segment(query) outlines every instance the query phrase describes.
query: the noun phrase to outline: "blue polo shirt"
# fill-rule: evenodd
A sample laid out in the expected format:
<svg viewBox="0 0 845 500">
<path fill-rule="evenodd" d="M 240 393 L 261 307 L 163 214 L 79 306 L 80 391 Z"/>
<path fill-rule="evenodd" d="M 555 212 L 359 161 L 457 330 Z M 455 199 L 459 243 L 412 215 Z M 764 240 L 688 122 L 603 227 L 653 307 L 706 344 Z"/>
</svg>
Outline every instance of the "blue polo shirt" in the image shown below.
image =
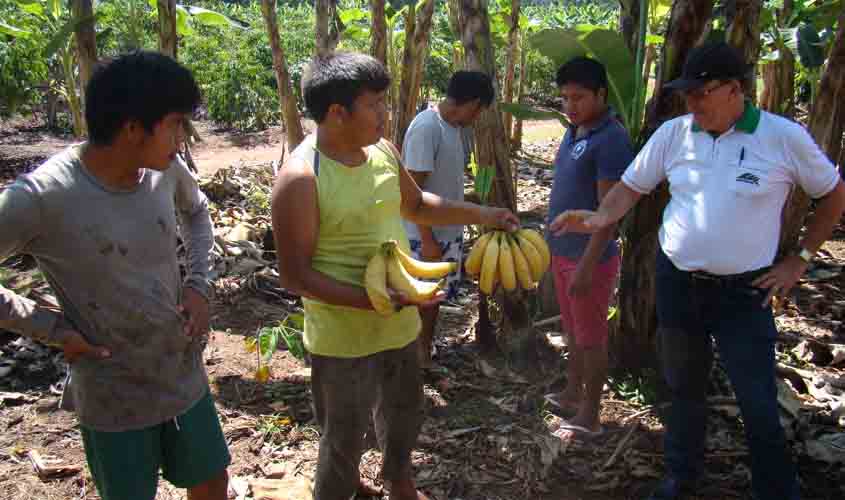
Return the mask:
<svg viewBox="0 0 845 500">
<path fill-rule="evenodd" d="M 581 138 L 576 139 L 576 127 L 570 126 L 563 138 L 554 162 L 555 174 L 549 205 L 549 222 L 564 211 L 577 209 L 596 210 L 599 204 L 597 186 L 599 180 L 618 181 L 634 157 L 632 145 L 626 130 L 610 111 Z M 585 250 L 591 235 L 568 233 L 561 236 L 546 235 L 552 255 L 566 257 L 572 259 L 579 259 Z M 613 238 L 600 259 L 604 261 L 618 253 L 617 243 Z"/>
</svg>

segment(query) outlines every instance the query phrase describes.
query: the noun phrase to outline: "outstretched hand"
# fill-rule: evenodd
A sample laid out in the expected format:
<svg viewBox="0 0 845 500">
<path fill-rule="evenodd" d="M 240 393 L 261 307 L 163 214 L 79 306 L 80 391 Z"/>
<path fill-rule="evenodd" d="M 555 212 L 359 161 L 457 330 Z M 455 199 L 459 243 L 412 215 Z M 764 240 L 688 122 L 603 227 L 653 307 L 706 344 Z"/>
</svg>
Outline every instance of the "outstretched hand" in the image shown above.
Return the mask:
<svg viewBox="0 0 845 500">
<path fill-rule="evenodd" d="M 594 211 L 586 210 L 569 210 L 563 212 L 556 217 L 549 226 L 549 230 L 556 236 L 560 236 L 566 233 L 593 233 L 611 224 L 607 216 Z"/>
</svg>

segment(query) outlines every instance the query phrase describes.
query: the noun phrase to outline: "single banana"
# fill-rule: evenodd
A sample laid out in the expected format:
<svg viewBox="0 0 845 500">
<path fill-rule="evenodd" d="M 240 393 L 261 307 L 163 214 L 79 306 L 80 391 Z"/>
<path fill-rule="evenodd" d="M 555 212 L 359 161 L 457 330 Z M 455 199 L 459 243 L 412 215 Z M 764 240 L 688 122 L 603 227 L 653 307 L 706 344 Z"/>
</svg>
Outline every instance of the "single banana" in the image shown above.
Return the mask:
<svg viewBox="0 0 845 500">
<path fill-rule="evenodd" d="M 517 232 L 533 244 L 540 254 L 543 260 L 543 274 L 549 268 L 551 261 L 551 254 L 548 246 L 541 234 L 536 231 L 527 229 L 522 229 Z"/>
<path fill-rule="evenodd" d="M 542 278 L 545 271 L 543 265 L 542 256 L 533 243 L 516 232 L 515 237 L 519 244 L 520 248 L 528 263 L 534 282 L 539 282 Z"/>
<path fill-rule="evenodd" d="M 390 315 L 396 312 L 395 306 L 390 297 L 387 290 L 387 267 L 386 258 L 381 248 L 368 262 L 364 278 L 366 292 L 373 307 L 379 314 L 386 315 Z"/>
<path fill-rule="evenodd" d="M 522 289 L 526 290 L 530 290 L 536 287 L 530 267 L 524 254 L 516 240 L 512 235 L 508 235 L 508 242 L 513 256 L 515 272 L 517 278 Z"/>
<path fill-rule="evenodd" d="M 495 233 L 495 231 L 491 231 L 480 236 L 472 248 L 464 264 L 464 268 L 469 275 L 474 276 L 478 276 L 481 271 L 483 259 L 487 245 Z"/>
<path fill-rule="evenodd" d="M 418 303 L 432 299 L 441 287 L 445 285 L 445 280 L 436 283 L 417 280 L 404 268 L 395 249 L 395 243 L 388 242 L 383 245 L 385 253 L 387 272 L 387 284 L 393 289 L 406 295 L 411 302 Z"/>
<path fill-rule="evenodd" d="M 427 262 L 418 260 L 404 252 L 396 242 L 392 240 L 396 253 L 404 268 L 413 276 L 419 278 L 442 278 L 457 269 L 457 264 L 454 262 Z"/>
<path fill-rule="evenodd" d="M 507 241 L 507 237 L 506 233 L 499 233 L 499 253 L 498 257 L 501 282 L 504 289 L 509 292 L 515 290 L 517 286 L 517 280 L 514 268 L 514 261 L 510 246 Z"/>
<path fill-rule="evenodd" d="M 494 289 L 496 280 L 496 276 L 499 265 L 498 261 L 499 247 L 498 238 L 492 238 L 486 246 L 481 267 L 481 272 L 479 280 L 479 288 L 485 295 L 491 295 Z"/>
</svg>

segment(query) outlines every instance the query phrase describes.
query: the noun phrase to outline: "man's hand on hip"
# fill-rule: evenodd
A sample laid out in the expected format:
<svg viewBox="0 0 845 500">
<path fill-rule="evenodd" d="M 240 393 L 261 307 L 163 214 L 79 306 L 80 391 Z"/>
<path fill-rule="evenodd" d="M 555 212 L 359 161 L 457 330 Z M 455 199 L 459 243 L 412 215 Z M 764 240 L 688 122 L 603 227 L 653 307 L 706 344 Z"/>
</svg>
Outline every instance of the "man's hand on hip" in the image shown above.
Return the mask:
<svg viewBox="0 0 845 500">
<path fill-rule="evenodd" d="M 768 290 L 767 295 L 761 306 L 766 307 L 772 300 L 773 296 L 784 296 L 792 289 L 807 269 L 808 263 L 798 256 L 792 255 L 785 258 L 780 262 L 774 266 L 766 273 L 757 278 L 752 282 L 752 286 L 762 289 Z"/>
</svg>

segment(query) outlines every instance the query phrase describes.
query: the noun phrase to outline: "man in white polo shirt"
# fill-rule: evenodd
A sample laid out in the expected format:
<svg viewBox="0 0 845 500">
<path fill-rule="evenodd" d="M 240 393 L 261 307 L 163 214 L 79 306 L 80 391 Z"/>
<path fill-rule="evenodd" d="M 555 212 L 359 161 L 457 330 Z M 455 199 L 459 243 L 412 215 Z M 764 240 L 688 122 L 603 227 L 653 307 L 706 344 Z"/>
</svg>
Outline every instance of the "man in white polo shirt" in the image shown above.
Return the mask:
<svg viewBox="0 0 845 500">
<path fill-rule="evenodd" d="M 819 248 L 827 240 L 845 208 L 845 188 L 835 168 L 801 125 L 759 110 L 746 100 L 741 87 L 749 69 L 734 49 L 722 42 L 694 48 L 685 64 L 682 77 L 666 85 L 684 93 L 689 114 L 664 123 L 649 140 L 613 190 L 609 192 L 596 212 L 578 211 L 560 214 L 549 228 L 554 232 L 592 232 L 620 220 L 637 201 L 667 179 L 672 197 L 664 212 L 656 268 L 657 313 L 665 375 L 673 403 L 667 412 L 665 444 L 666 476 L 652 495 L 652 499 L 677 499 L 693 491 L 702 477 L 707 409 L 706 394 L 712 357 L 712 335 L 739 402 L 751 455 L 753 492 L 756 500 L 799 499 L 798 483 L 779 418 L 775 380 L 775 327 L 770 301 L 773 296 L 787 293 L 796 283 Z M 792 187 L 799 186 L 819 202 L 798 250 L 775 263 L 784 204 Z"/>
</svg>

